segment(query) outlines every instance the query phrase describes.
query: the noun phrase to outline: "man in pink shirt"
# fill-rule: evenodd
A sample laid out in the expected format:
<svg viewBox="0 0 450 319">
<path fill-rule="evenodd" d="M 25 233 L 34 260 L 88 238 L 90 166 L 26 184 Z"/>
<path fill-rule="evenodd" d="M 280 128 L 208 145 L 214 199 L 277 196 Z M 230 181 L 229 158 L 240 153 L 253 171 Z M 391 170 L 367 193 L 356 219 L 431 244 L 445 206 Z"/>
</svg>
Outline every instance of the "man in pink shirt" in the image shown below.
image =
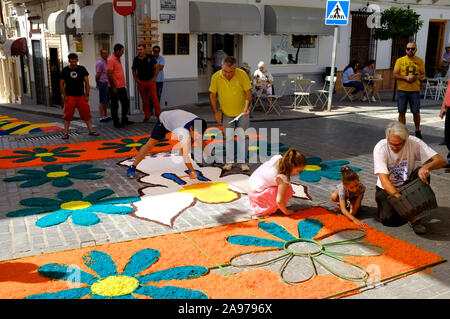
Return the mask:
<svg viewBox="0 0 450 319">
<path fill-rule="evenodd" d="M 111 94 L 111 115 L 113 119 L 114 127 L 118 128 L 123 127 L 127 125 L 135 123 L 129 120 L 128 120 L 127 116 L 129 108 L 129 104 L 128 94 L 127 94 L 125 77 L 122 65 L 120 59 L 124 52 L 124 46 L 120 44 L 115 44 L 113 54 L 108 58 L 107 67 L 107 72 Z M 119 121 L 118 110 L 119 104 L 119 100 L 122 107 L 121 117 L 121 121 Z"/>
<path fill-rule="evenodd" d="M 442 119 L 445 117 L 444 135 L 445 143 L 449 152 L 446 159 L 447 163 L 445 167 L 446 167 L 446 172 L 450 172 L 450 117 L 449 113 L 450 109 L 450 82 L 449 80 L 448 85 L 448 86 L 445 97 L 442 104 L 440 112 L 440 118 Z"/>
</svg>

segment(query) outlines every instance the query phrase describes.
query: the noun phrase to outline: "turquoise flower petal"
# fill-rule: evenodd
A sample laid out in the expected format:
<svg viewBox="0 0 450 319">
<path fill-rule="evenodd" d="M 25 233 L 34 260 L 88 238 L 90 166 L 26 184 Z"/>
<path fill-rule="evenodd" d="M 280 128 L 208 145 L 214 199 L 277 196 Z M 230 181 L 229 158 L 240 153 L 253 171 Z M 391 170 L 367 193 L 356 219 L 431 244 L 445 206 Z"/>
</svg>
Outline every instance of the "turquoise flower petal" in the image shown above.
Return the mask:
<svg viewBox="0 0 450 319">
<path fill-rule="evenodd" d="M 69 190 L 64 190 L 57 193 L 57 197 L 63 201 L 65 202 L 76 201 L 81 201 L 83 198 L 83 193 L 75 189 L 71 189 Z"/>
<path fill-rule="evenodd" d="M 297 239 L 289 233 L 281 226 L 275 223 L 271 223 L 261 222 L 259 224 L 258 222 L 258 227 L 263 230 L 276 237 L 285 241 L 289 241 L 295 239 Z"/>
<path fill-rule="evenodd" d="M 323 227 L 324 226 L 322 222 L 316 219 L 308 218 L 298 223 L 298 228 L 299 238 L 311 239 L 314 238 Z"/>
<path fill-rule="evenodd" d="M 84 261 L 85 265 L 94 271 L 102 278 L 106 278 L 106 277 L 118 275 L 116 266 L 114 262 L 109 255 L 103 252 L 94 250 L 82 257 L 83 261 Z"/>
<path fill-rule="evenodd" d="M 318 174 L 317 171 L 305 171 L 305 170 L 300 173 L 299 178 L 300 181 L 311 182 L 318 182 L 321 180 L 321 176 L 319 172 Z"/>
<path fill-rule="evenodd" d="M 75 267 L 53 263 L 47 264 L 42 266 L 38 269 L 38 273 L 43 276 L 50 279 L 56 279 L 76 283 L 84 283 L 90 285 L 96 282 L 97 278 L 90 274 L 82 270 L 77 267 Z"/>
<path fill-rule="evenodd" d="M 273 247 L 281 248 L 284 246 L 284 242 L 255 237 L 251 236 L 239 235 L 235 236 L 231 236 L 227 238 L 227 241 L 233 244 L 235 244 L 245 246 L 252 246 Z"/>
<path fill-rule="evenodd" d="M 57 160 L 56 158 L 48 156 L 44 157 L 41 157 L 41 161 L 47 163 L 56 162 Z"/>
<path fill-rule="evenodd" d="M 52 180 L 52 185 L 56 187 L 68 187 L 73 185 L 73 182 L 68 178 L 64 177 L 62 178 L 57 178 Z M 51 180 L 49 177 L 47 181 L 46 179 L 46 183 L 49 180 Z"/>
<path fill-rule="evenodd" d="M 64 171 L 63 166 L 64 165 L 58 164 L 54 164 L 50 165 L 47 165 L 43 167 L 44 170 L 48 172 L 51 172 Z"/>
<path fill-rule="evenodd" d="M 103 178 L 105 176 L 100 175 L 96 175 L 88 173 L 89 172 L 77 173 L 73 172 L 70 174 L 77 174 L 75 175 L 69 175 L 70 178 L 73 178 L 83 180 L 95 180 Z"/>
<path fill-rule="evenodd" d="M 35 148 L 32 150 L 36 153 L 48 153 L 49 151 L 48 149 L 44 148 L 37 147 L 39 148 Z M 55 148 L 53 151 L 52 149 L 52 153 L 56 150 Z"/>
<path fill-rule="evenodd" d="M 200 291 L 187 289 L 186 288 L 167 286 L 161 288 L 150 286 L 143 286 L 145 287 L 140 287 L 135 290 L 134 293 L 140 295 L 145 295 L 151 297 L 155 299 L 208 299 L 208 296 L 204 293 Z"/>
<path fill-rule="evenodd" d="M 53 199 L 42 197 L 33 197 L 35 198 L 30 198 L 24 199 L 20 201 L 20 204 L 25 206 L 38 207 L 46 206 L 49 207 L 51 206 L 58 207 L 61 205 L 61 201 Z"/>
<path fill-rule="evenodd" d="M 144 249 L 137 252 L 132 256 L 122 272 L 122 275 L 127 276 L 134 277 L 141 272 L 149 267 L 159 259 L 160 255 L 160 251 L 153 249 Z"/>
<path fill-rule="evenodd" d="M 30 180 L 20 185 L 21 188 L 34 187 L 42 185 L 50 181 L 51 179 L 47 177 L 32 177 Z"/>
<path fill-rule="evenodd" d="M 84 200 L 92 203 L 96 203 L 103 198 L 107 197 L 115 193 L 114 192 L 114 191 L 110 189 L 102 189 L 97 191 L 96 191 L 93 193 L 86 196 Z"/>
<path fill-rule="evenodd" d="M 50 152 L 54 153 L 63 151 L 69 148 L 67 147 L 60 147 L 50 150 Z M 46 152 L 48 151 L 43 151 Z"/>
<path fill-rule="evenodd" d="M 145 284 L 149 282 L 158 282 L 164 280 L 174 280 L 174 279 L 178 280 L 196 278 L 201 276 L 207 273 L 208 269 L 202 266 L 182 266 L 180 267 L 175 267 L 165 270 L 159 271 L 146 275 L 136 278 L 141 284 Z"/>
<path fill-rule="evenodd" d="M 90 287 L 85 287 L 83 288 L 68 289 L 54 293 L 47 293 L 32 295 L 25 298 L 23 299 L 78 299 L 90 294 Z"/>
<path fill-rule="evenodd" d="M 322 159 L 318 157 L 309 157 L 311 158 L 307 158 L 307 165 L 319 165 L 322 161 Z"/>
<path fill-rule="evenodd" d="M 120 215 L 128 214 L 134 211 L 134 208 L 126 206 L 118 206 L 108 205 L 96 204 L 98 205 L 93 205 L 85 210 L 92 212 L 99 212 L 107 214 L 122 214 Z"/>
<path fill-rule="evenodd" d="M 91 226 L 96 224 L 100 222 L 99 218 L 96 214 L 92 212 L 87 209 L 82 209 L 80 210 L 74 211 L 72 214 L 72 220 L 74 224 L 81 226 Z"/>
<path fill-rule="evenodd" d="M 103 200 L 97 202 L 97 204 L 128 204 L 134 202 L 140 201 L 141 200 L 140 197 L 120 197 L 116 198 L 112 198 Z"/>
<path fill-rule="evenodd" d="M 119 296 L 112 297 L 111 299 L 137 299 L 137 298 L 130 294 L 127 295 Z"/>
<path fill-rule="evenodd" d="M 29 208 L 21 209 L 7 213 L 6 216 L 9 217 L 22 217 L 26 216 L 35 215 L 46 213 L 56 210 L 54 209 L 58 209 L 58 207 L 36 207 L 34 208 Z"/>
<path fill-rule="evenodd" d="M 36 226 L 44 228 L 60 224 L 66 221 L 71 214 L 72 212 L 69 210 L 60 209 L 62 210 L 53 211 L 55 212 L 43 217 L 36 221 Z"/>
<path fill-rule="evenodd" d="M 89 299 L 98 299 L 105 300 L 110 298 L 107 296 L 103 296 L 95 294 Z"/>
</svg>

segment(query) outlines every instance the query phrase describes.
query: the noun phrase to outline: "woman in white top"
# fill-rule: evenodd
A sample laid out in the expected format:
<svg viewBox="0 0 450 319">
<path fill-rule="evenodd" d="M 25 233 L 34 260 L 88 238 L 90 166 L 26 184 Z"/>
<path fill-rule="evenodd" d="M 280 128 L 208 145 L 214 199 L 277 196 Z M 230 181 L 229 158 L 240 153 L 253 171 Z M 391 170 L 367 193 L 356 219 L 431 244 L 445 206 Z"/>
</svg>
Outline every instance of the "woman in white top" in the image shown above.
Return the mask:
<svg viewBox="0 0 450 319">
<path fill-rule="evenodd" d="M 283 156 L 279 155 L 275 155 L 268 161 L 262 164 L 249 178 L 249 191 L 248 195 L 254 215 L 259 217 L 271 215 L 279 209 L 286 215 L 290 215 L 294 212 L 286 208 L 287 203 L 294 193 L 293 189 L 290 183 L 290 176 L 298 175 L 304 168 L 306 164 L 306 158 L 299 152 L 293 149 L 289 149 Z"/>
<path fill-rule="evenodd" d="M 262 92 L 263 93 L 270 95 L 273 93 L 272 88 L 273 81 L 273 77 L 269 71 L 265 68 L 265 65 L 263 61 L 259 61 L 258 68 L 259 69 L 255 70 L 253 78 L 255 90 L 260 96 Z"/>
</svg>

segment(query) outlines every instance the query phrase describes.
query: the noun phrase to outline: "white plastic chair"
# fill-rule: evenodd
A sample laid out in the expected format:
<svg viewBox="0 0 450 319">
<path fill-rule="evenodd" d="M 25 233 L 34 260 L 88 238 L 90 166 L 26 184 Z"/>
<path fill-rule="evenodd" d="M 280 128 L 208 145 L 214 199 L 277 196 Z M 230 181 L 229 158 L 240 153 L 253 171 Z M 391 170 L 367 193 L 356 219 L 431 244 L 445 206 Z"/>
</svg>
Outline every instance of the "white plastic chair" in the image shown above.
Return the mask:
<svg viewBox="0 0 450 319">
<path fill-rule="evenodd" d="M 341 75 L 340 80 L 341 84 L 343 89 L 345 93 L 345 95 L 338 101 L 341 102 L 347 97 L 348 98 L 351 103 L 352 101 L 352 99 L 351 99 L 349 94 L 352 92 L 353 92 L 354 88 L 352 87 L 348 87 L 344 86 L 343 81 L 343 79 Z"/>
<path fill-rule="evenodd" d="M 279 94 L 266 95 L 269 100 L 271 99 L 271 102 L 269 102 L 269 107 L 266 113 L 267 114 L 268 114 L 273 110 L 280 115 L 282 111 L 280 106 L 278 102 L 278 100 L 284 96 L 284 93 L 287 87 L 287 80 L 283 80 L 281 83 L 280 87 Z"/>
<path fill-rule="evenodd" d="M 435 100 L 440 100 L 441 98 L 445 98 L 446 91 L 447 87 L 448 80 L 446 78 L 440 77 L 438 80 L 437 87 L 438 85 L 437 91 L 435 96 Z"/>
<path fill-rule="evenodd" d="M 295 80 L 295 85 L 297 89 L 294 93 L 294 109 L 296 109 L 298 105 L 300 107 L 300 103 L 304 100 L 308 106 L 312 106 L 311 102 L 310 101 L 310 91 L 312 84 L 313 86 L 313 81 L 309 79 L 304 79 L 300 80 Z"/>
<path fill-rule="evenodd" d="M 315 91 L 315 92 L 317 95 L 317 99 L 316 103 L 322 108 L 323 108 L 327 105 L 329 92 L 330 86 L 331 76 L 326 76 L 323 88 Z M 334 82 L 335 84 L 337 78 L 335 75 L 334 78 Z"/>
<path fill-rule="evenodd" d="M 424 96 L 424 100 L 426 100 L 427 96 L 429 96 L 433 99 L 436 99 L 438 94 L 439 86 L 439 79 L 434 78 L 430 78 L 426 77 L 426 82 Z"/>
</svg>

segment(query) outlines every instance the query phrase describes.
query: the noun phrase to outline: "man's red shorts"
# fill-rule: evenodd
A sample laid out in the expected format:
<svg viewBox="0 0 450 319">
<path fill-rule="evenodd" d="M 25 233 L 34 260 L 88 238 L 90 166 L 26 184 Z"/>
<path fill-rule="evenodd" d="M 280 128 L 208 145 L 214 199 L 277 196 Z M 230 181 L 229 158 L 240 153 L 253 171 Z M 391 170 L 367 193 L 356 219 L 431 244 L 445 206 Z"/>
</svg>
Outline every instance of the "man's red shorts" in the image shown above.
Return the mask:
<svg viewBox="0 0 450 319">
<path fill-rule="evenodd" d="M 86 100 L 85 96 L 68 96 L 66 101 L 64 103 L 64 119 L 68 121 L 72 121 L 75 110 L 76 106 L 77 107 L 81 118 L 85 121 L 89 120 L 92 117 L 90 111 L 90 107 L 87 101 Z"/>
</svg>

